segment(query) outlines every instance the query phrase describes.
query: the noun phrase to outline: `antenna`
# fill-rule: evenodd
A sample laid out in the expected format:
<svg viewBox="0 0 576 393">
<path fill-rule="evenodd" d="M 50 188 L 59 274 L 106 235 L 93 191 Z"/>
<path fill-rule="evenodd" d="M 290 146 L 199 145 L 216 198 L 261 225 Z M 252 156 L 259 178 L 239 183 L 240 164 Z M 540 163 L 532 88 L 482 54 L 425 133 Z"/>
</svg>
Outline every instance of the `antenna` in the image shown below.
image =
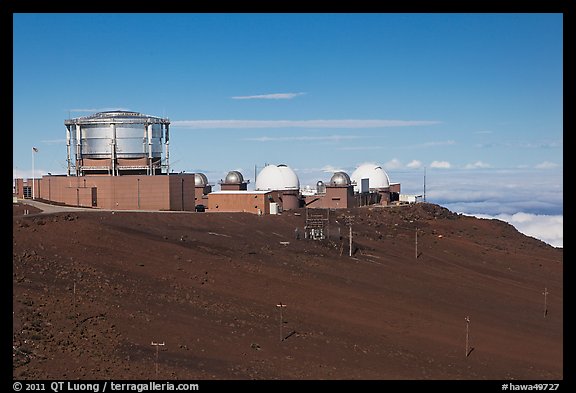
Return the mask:
<svg viewBox="0 0 576 393">
<path fill-rule="evenodd" d="M 423 199 L 425 203 L 426 201 L 426 167 L 424 167 L 424 180 L 423 189 L 424 187 L 423 192 Z"/>
</svg>

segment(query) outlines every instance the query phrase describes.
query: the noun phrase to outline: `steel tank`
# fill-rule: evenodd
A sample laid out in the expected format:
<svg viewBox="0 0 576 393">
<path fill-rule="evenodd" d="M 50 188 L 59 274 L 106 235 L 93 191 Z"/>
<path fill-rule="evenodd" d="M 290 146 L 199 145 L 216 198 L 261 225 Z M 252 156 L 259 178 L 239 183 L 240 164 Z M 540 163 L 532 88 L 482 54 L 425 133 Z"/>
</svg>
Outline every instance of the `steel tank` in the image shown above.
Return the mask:
<svg viewBox="0 0 576 393">
<path fill-rule="evenodd" d="M 169 130 L 170 120 L 130 111 L 106 111 L 83 117 L 66 120 L 69 175 L 72 167 L 76 167 L 77 175 L 82 175 L 86 171 L 107 168 L 112 175 L 119 174 L 119 169 L 129 173 L 130 169 L 137 171 L 149 166 L 148 173 L 153 174 L 157 173 L 160 167 L 166 168 L 166 174 L 169 170 L 168 158 Z M 75 160 L 71 159 L 74 150 Z M 163 154 L 165 157 L 162 165 Z"/>
<path fill-rule="evenodd" d="M 162 157 L 162 129 L 160 124 L 152 124 L 152 131 L 150 141 L 148 139 L 148 125 L 144 124 L 136 124 L 112 123 L 108 125 L 89 124 L 82 127 L 81 146 L 82 156 L 88 158 L 109 158 L 113 154 L 112 150 L 115 144 L 115 156 L 118 158 L 133 158 L 148 157 L 150 153 L 154 157 Z"/>
</svg>

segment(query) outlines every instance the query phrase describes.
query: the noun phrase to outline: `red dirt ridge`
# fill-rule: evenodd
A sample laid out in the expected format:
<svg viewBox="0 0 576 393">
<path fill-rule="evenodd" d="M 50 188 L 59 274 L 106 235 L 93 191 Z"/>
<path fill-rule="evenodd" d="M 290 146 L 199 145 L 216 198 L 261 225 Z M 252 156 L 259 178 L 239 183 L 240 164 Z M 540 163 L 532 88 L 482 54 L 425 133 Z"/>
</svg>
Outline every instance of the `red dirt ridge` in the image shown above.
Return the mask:
<svg viewBox="0 0 576 393">
<path fill-rule="evenodd" d="M 13 204 L 13 378 L 22 379 L 270 380 L 274 379 L 333 380 L 504 380 L 508 379 L 563 380 L 563 250 L 524 235 L 503 221 L 482 219 L 455 214 L 435 204 L 421 203 L 396 207 L 371 207 L 331 211 L 327 240 L 307 240 L 302 237 L 306 214 L 303 209 L 264 216 L 241 213 L 67 211 L 45 214 L 29 205 Z M 353 216 L 353 255 L 349 257 L 347 216 Z M 466 346 L 467 316 L 470 321 Z"/>
</svg>

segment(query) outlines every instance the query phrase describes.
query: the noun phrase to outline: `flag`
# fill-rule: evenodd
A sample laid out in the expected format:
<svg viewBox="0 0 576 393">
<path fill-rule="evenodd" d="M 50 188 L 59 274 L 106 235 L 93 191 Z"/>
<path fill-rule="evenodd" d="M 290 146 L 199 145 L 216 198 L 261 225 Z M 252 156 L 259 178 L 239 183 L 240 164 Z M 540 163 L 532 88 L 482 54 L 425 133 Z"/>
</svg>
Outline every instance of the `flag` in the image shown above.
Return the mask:
<svg viewBox="0 0 576 393">
<path fill-rule="evenodd" d="M 38 149 L 35 147 L 32 148 L 34 152 L 38 152 Z"/>
</svg>

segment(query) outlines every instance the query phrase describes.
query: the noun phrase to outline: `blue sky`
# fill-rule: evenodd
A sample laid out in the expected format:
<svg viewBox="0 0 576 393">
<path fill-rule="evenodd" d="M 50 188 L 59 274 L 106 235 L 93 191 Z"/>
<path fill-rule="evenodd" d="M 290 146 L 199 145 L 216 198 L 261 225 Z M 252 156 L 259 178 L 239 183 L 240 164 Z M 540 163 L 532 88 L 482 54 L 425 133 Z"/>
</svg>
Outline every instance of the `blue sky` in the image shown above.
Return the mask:
<svg viewBox="0 0 576 393">
<path fill-rule="evenodd" d="M 295 170 L 303 186 L 329 179 L 333 170 L 341 169 L 351 173 L 360 163 L 373 162 L 384 165 L 392 181 L 402 183 L 403 193 L 422 193 L 424 168 L 426 168 L 427 199 L 459 212 L 506 217 L 519 213 L 558 218 L 563 216 L 563 14 L 510 13 L 460 14 L 42 14 L 23 13 L 13 15 L 13 176 L 26 177 L 32 174 L 32 145 L 40 150 L 35 155 L 35 173 L 66 173 L 65 119 L 104 110 L 123 109 L 171 119 L 170 164 L 175 171 L 202 172 L 215 184 L 231 170 L 239 170 L 253 182 L 255 165 L 260 168 L 266 163 L 287 164 Z"/>
</svg>

